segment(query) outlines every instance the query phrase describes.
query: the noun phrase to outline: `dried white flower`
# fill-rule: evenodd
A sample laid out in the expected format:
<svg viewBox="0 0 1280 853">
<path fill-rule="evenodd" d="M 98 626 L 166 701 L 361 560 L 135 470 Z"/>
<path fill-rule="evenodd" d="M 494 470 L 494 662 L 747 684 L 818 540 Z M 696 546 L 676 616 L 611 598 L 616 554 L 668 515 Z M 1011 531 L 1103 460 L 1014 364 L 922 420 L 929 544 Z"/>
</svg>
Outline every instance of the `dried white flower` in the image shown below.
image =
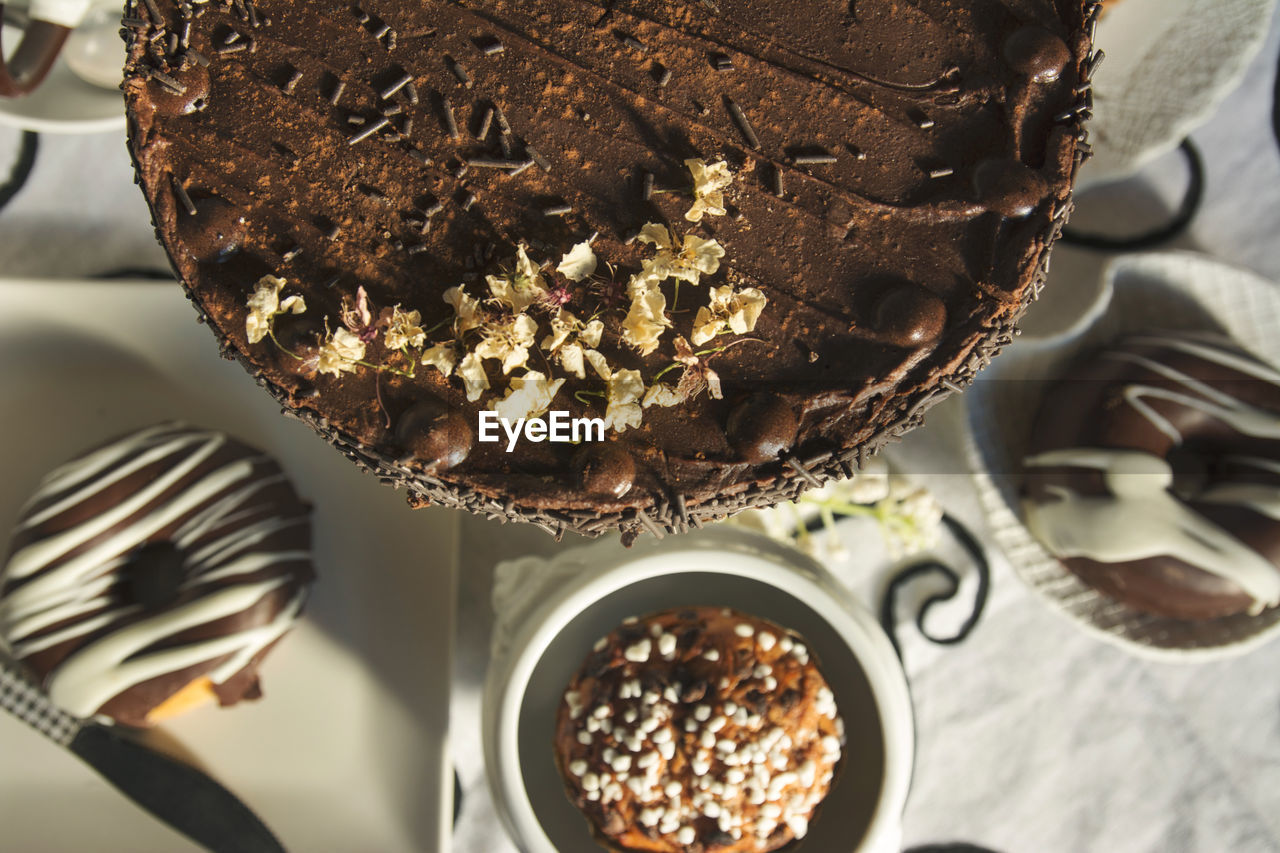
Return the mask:
<svg viewBox="0 0 1280 853">
<path fill-rule="evenodd" d="M 627 428 L 640 426 L 643 416 L 641 401 L 645 393 L 643 378 L 638 370 L 625 369 L 614 371 L 602 354 L 594 351 L 588 351 L 585 357 L 596 372 L 606 383 L 606 393 L 607 407 L 605 417 L 606 429 L 612 428 L 620 433 Z"/>
<path fill-rule="evenodd" d="M 677 336 L 674 343 L 676 361 L 685 367 L 676 389 L 683 399 L 694 398 L 705 390 L 712 399 L 723 399 L 720 377 L 692 348 L 687 340 L 682 336 Z"/>
<path fill-rule="evenodd" d="M 422 365 L 434 367 L 446 377 L 451 375 L 457 362 L 457 350 L 455 345 L 451 343 L 438 343 L 423 351 L 420 362 Z"/>
<path fill-rule="evenodd" d="M 640 401 L 645 391 L 643 379 L 638 370 L 623 369 L 615 372 L 607 382 L 607 407 L 605 415 L 606 428 L 611 428 L 618 432 L 622 432 L 629 427 L 640 427 L 643 415 Z"/>
<path fill-rule="evenodd" d="M 603 332 L 603 322 L 596 319 L 585 324 L 569 311 L 562 309 L 551 319 L 552 334 L 544 338 L 540 347 L 559 361 L 566 371 L 581 379 L 585 377 L 584 356 L 588 349 L 593 349 L 599 345 Z"/>
<path fill-rule="evenodd" d="M 358 335 L 345 328 L 340 328 L 328 335 L 319 348 L 317 367 L 319 373 L 337 376 L 356 370 L 358 361 L 365 356 L 365 344 Z"/>
<path fill-rule="evenodd" d="M 462 286 L 455 286 L 445 291 L 442 297 L 444 302 L 453 307 L 455 315 L 454 325 L 454 333 L 456 338 L 460 338 L 469 330 L 480 327 L 484 321 L 484 317 L 480 309 L 480 304 L 478 300 L 466 294 Z"/>
<path fill-rule="evenodd" d="M 652 386 L 646 392 L 641 404 L 645 409 L 655 405 L 661 407 L 671 407 L 684 402 L 685 398 L 675 387 L 659 383 Z"/>
<path fill-rule="evenodd" d="M 385 325 L 384 344 L 388 349 L 397 350 L 409 347 L 420 348 L 425 342 L 425 331 L 421 326 L 421 313 L 416 310 L 405 312 L 397 305 L 390 309 L 384 309 L 381 318 Z"/>
<path fill-rule="evenodd" d="M 522 418 L 531 418 L 539 416 L 549 409 L 558 391 L 566 380 L 562 379 L 550 380 L 541 372 L 529 371 L 524 374 L 511 379 L 507 393 L 503 400 L 496 402 L 493 407 L 500 417 L 513 422 Z"/>
<path fill-rule="evenodd" d="M 716 240 L 687 235 L 681 240 L 674 232 L 659 224 L 649 222 L 640 230 L 639 239 L 657 247 L 659 251 L 655 257 L 648 260 L 643 265 L 641 277 L 656 282 L 672 278 L 697 284 L 703 274 L 712 275 L 719 269 L 720 259 L 726 254 L 724 249 Z"/>
<path fill-rule="evenodd" d="M 732 181 L 733 177 L 726 162 L 720 161 L 709 165 L 700 159 L 687 159 L 684 164 L 692 173 L 695 202 L 685 216 L 688 221 L 700 222 L 704 215 L 720 216 L 725 214 L 723 191 Z"/>
<path fill-rule="evenodd" d="M 637 276 L 632 279 L 630 288 L 632 301 L 628 314 L 623 323 L 622 341 L 646 356 L 658 347 L 662 334 L 671 324 L 665 313 L 666 298 L 655 282 L 645 280 Z"/>
<path fill-rule="evenodd" d="M 528 258 L 524 245 L 518 246 L 515 271 L 511 275 L 485 277 L 493 300 L 504 306 L 514 314 L 522 313 L 535 303 L 546 297 L 548 293 L 546 283 L 538 267 Z"/>
<path fill-rule="evenodd" d="M 726 329 L 736 334 L 744 334 L 754 330 L 758 319 L 768 300 L 761 291 L 755 288 L 745 288 L 736 292 L 731 285 L 711 288 L 708 306 L 700 308 L 694 323 L 691 336 L 693 344 L 700 345 L 711 340 Z"/>
<path fill-rule="evenodd" d="M 526 366 L 529 348 L 536 343 L 537 322 L 525 314 L 518 314 L 507 318 L 486 323 L 482 328 L 483 339 L 475 349 L 475 354 L 482 359 L 492 359 L 502 362 L 503 374 L 510 374 L 515 368 Z"/>
<path fill-rule="evenodd" d="M 288 282 L 284 279 L 268 275 L 260 278 L 247 303 L 249 310 L 246 320 L 246 333 L 249 343 L 257 343 L 264 339 L 270 331 L 273 319 L 277 315 L 285 312 L 299 314 L 305 311 L 305 302 L 301 296 L 291 296 L 280 302 L 279 294 Z"/>
<path fill-rule="evenodd" d="M 480 357 L 474 353 L 468 353 L 457 367 L 457 375 L 463 380 L 467 395 L 468 401 L 475 402 L 490 385 L 487 375 Z"/>
<path fill-rule="evenodd" d="M 556 269 L 559 273 L 572 282 L 578 282 L 594 273 L 598 265 L 598 260 L 590 245 L 590 240 L 575 245 L 569 252 L 565 254 Z"/>
</svg>

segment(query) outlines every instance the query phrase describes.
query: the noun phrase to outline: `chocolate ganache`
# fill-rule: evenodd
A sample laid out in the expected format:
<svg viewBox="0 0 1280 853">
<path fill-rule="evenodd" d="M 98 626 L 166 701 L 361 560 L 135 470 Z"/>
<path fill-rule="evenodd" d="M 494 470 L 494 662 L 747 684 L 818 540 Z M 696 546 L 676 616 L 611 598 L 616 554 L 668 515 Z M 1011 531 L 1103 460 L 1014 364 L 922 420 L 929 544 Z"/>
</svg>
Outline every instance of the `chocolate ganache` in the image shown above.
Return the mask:
<svg viewBox="0 0 1280 853">
<path fill-rule="evenodd" d="M 1048 252 L 1070 208 L 1071 179 L 1088 152 L 1082 126 L 1089 112 L 1090 34 L 1099 8 L 1092 0 L 995 0 L 811 3 L 778 0 L 395 2 L 346 3 L 146 0 L 127 10 L 129 142 L 159 236 L 196 307 L 221 342 L 282 404 L 359 464 L 409 491 L 412 503 L 437 502 L 563 531 L 661 534 L 790 497 L 830 477 L 846 475 L 890 438 L 919 423 L 928 407 L 963 386 L 1005 343 L 1042 283 Z M 552 410 L 603 423 L 603 441 L 482 441 L 480 414 L 489 408 L 514 421 Z"/>
<path fill-rule="evenodd" d="M 280 468 L 269 457 L 220 433 L 165 423 L 130 434 L 77 457 L 46 476 L 24 508 L 0 574 L 0 645 L 35 674 L 56 704 L 81 718 L 101 713 L 127 725 L 144 726 L 208 697 L 226 705 L 260 695 L 257 671 L 262 658 L 293 625 L 302 608 L 311 579 L 309 506 L 301 503 Z"/>
</svg>

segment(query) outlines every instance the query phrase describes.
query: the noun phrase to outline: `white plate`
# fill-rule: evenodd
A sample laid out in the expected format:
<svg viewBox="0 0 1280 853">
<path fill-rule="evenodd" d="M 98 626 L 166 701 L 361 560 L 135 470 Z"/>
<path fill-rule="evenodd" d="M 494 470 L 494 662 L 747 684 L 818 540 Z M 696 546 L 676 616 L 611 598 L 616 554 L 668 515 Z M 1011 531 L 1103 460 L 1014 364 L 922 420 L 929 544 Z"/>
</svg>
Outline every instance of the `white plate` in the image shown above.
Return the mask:
<svg viewBox="0 0 1280 853">
<path fill-rule="evenodd" d="M 1190 132 L 1207 120 L 1221 101 L 1239 84 L 1252 59 L 1264 42 L 1277 0 L 1126 0 L 1104 14 L 1097 28 L 1096 46 L 1107 55 L 1094 77 L 1095 116 L 1088 125 L 1095 156 L 1082 168 L 1078 185 L 1124 178 L 1178 145 Z"/>
<path fill-rule="evenodd" d="M 74 73 L 60 56 L 48 76 L 34 93 L 21 98 L 0 98 L 0 124 L 37 132 L 83 134 L 123 129 L 126 122 L 123 93 L 89 84 Z M 6 46 L 16 45 L 21 32 L 17 27 L 4 26 L 3 41 Z M 124 49 L 121 41 L 121 68 L 123 77 Z"/>
<path fill-rule="evenodd" d="M 302 621 L 263 666 L 264 699 L 227 709 L 204 707 L 166 724 L 162 730 L 256 810 L 290 850 L 342 853 L 447 850 L 453 788 L 446 743 L 458 516 L 449 510 L 411 511 L 399 494 L 359 471 L 305 426 L 281 417 L 278 405 L 237 365 L 219 359 L 213 335 L 195 323 L 195 314 L 176 284 L 0 280 L 0 415 L 4 422 L 0 452 L 0 528 L 9 529 L 20 505 L 46 471 L 96 442 L 166 417 L 226 430 L 276 456 L 314 509 L 314 542 L 319 578 Z M 92 850 L 96 853 L 173 853 L 197 848 L 126 801 L 82 763 L 0 712 L 0 849 L 18 851 Z"/>
<path fill-rule="evenodd" d="M 1188 251 L 1122 256 L 1107 267 L 1102 298 L 1090 316 L 1058 336 L 1017 342 L 982 374 L 965 397 L 971 430 L 967 453 L 992 536 L 1024 581 L 1081 628 L 1140 655 L 1164 660 L 1198 661 L 1244 653 L 1280 635 L 1280 608 L 1271 608 L 1256 616 L 1241 615 L 1201 621 L 1168 619 L 1134 611 L 1087 585 L 1044 550 L 1023 523 L 1019 495 L 1022 463 L 1030 429 L 1045 388 L 1078 355 L 1125 333 L 1157 329 L 1220 330 L 1251 352 L 1273 364 L 1280 363 L 1280 288 L 1252 273 Z"/>
</svg>

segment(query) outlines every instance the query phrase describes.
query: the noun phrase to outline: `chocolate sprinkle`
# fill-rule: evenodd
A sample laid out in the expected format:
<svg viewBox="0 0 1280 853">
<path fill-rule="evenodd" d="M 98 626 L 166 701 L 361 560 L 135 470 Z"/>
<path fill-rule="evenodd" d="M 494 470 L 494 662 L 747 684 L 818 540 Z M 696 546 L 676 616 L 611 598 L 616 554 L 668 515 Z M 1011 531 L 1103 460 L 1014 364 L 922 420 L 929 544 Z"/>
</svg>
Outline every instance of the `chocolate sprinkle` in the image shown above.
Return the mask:
<svg viewBox="0 0 1280 853">
<path fill-rule="evenodd" d="M 399 91 L 413 80 L 412 75 L 406 72 L 393 83 L 385 88 L 379 93 L 379 97 L 384 100 L 389 100 Z"/>
<path fill-rule="evenodd" d="M 490 106 L 485 109 L 476 134 L 477 139 L 483 141 L 489 134 L 495 114 L 494 108 Z"/>
<path fill-rule="evenodd" d="M 473 83 L 466 70 L 458 61 L 449 56 L 445 56 L 445 63 L 451 72 L 464 87 L 468 89 L 472 88 Z"/>
<path fill-rule="evenodd" d="M 448 132 L 451 139 L 456 140 L 460 139 L 460 134 L 451 100 L 446 96 L 442 96 L 441 101 L 443 115 Z"/>
<path fill-rule="evenodd" d="M 761 146 L 757 134 L 740 106 L 731 98 L 726 96 L 725 101 L 732 118 L 750 147 L 758 150 Z"/>
<path fill-rule="evenodd" d="M 829 153 L 804 153 L 796 154 L 792 159 L 794 164 L 799 165 L 820 165 L 833 164 L 839 161 L 837 156 Z"/>
<path fill-rule="evenodd" d="M 480 168 L 507 169 L 514 169 L 526 165 L 525 161 L 502 159 L 486 157 L 472 157 L 466 161 L 469 166 Z"/>
<path fill-rule="evenodd" d="M 197 212 L 197 208 L 183 184 L 175 175 L 171 175 L 171 177 L 174 193 L 183 207 L 189 215 L 194 216 Z"/>
<path fill-rule="evenodd" d="M 375 121 L 369 123 L 355 135 L 347 139 L 347 145 L 354 145 L 376 133 L 390 124 L 390 120 L 384 116 Z"/>
</svg>

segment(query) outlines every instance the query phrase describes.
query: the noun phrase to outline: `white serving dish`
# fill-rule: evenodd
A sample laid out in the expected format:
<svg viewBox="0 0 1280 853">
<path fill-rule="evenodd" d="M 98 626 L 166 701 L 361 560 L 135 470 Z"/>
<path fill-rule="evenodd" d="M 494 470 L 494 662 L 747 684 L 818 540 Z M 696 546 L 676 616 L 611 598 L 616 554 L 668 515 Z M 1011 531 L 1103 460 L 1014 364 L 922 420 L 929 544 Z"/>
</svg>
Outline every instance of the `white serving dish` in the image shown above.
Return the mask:
<svg viewBox="0 0 1280 853">
<path fill-rule="evenodd" d="M 1239 85 L 1250 63 L 1264 43 L 1278 0 L 1125 0 L 1105 13 L 1098 24 L 1095 45 L 1107 55 L 1094 77 L 1095 114 L 1088 127 L 1095 155 L 1081 170 L 1078 187 L 1126 178 L 1158 157 L 1174 149 L 1188 134 L 1208 120 L 1226 97 Z"/>
<path fill-rule="evenodd" d="M 258 812 L 289 850 L 335 853 L 447 851 L 453 788 L 447 744 L 457 515 L 447 510 L 410 511 L 400 495 L 363 473 L 302 424 L 281 417 L 279 407 L 238 365 L 219 359 L 213 335 L 200 326 L 177 283 L 0 281 L 0 404 L 4 441 L 0 443 L 0 527 L 7 530 L 43 473 L 89 446 L 124 431 L 170 417 L 226 430 L 276 456 L 313 508 L 314 552 L 319 578 L 300 624 L 265 661 L 262 676 L 265 698 L 229 709 L 201 708 L 164 725 L 154 739 L 190 755 Z M 0 849 L 36 853 L 77 850 L 105 853 L 173 853 L 197 848 L 119 795 L 86 766 L 6 714 L 0 716 Z"/>
<path fill-rule="evenodd" d="M 902 815 L 910 783 L 914 749 L 913 717 L 905 676 L 890 643 L 875 620 L 816 563 L 800 553 L 758 535 L 722 527 L 658 541 L 643 540 L 628 550 L 612 540 L 567 551 L 548 561 L 530 558 L 499 566 L 495 594 L 499 621 L 485 694 L 482 726 L 487 773 L 497 809 L 518 847 L 528 853 L 599 853 L 583 817 L 567 799 L 552 754 L 554 716 L 566 685 L 593 644 L 628 617 L 685 605 L 729 606 L 770 620 L 804 634 L 832 687 L 847 729 L 846 763 L 805 839 L 788 850 L 813 853 L 854 850 L 881 853 L 900 850 Z"/>
</svg>

